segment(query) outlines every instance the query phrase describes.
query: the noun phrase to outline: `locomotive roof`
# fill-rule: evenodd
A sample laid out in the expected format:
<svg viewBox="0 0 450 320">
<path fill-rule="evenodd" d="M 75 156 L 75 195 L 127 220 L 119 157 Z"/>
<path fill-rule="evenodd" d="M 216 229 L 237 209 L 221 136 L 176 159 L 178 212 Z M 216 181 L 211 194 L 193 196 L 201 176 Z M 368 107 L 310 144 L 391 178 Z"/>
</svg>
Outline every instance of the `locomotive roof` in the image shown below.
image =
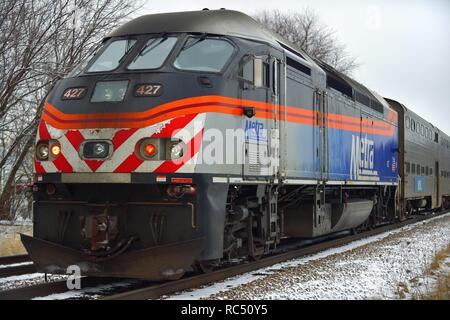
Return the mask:
<svg viewBox="0 0 450 320">
<path fill-rule="evenodd" d="M 110 33 L 106 38 L 121 36 L 151 33 L 178 32 L 206 33 L 233 36 L 253 39 L 267 42 L 273 45 L 279 46 L 278 42 L 284 40 L 265 28 L 256 21 L 247 15 L 241 12 L 230 10 L 220 9 L 222 10 L 208 10 L 166 13 L 145 15 L 132 20 Z"/>
<path fill-rule="evenodd" d="M 344 75 L 327 64 L 311 57 L 298 47 L 265 27 L 251 17 L 239 11 L 220 9 L 222 10 L 207 10 L 153 14 L 141 16 L 126 23 L 109 34 L 106 38 L 133 35 L 153 33 L 190 32 L 188 33 L 205 33 L 238 37 L 262 41 L 270 44 L 276 47 L 284 46 L 289 47 L 295 51 L 299 52 L 304 57 L 308 57 L 310 62 L 314 63 L 324 70 L 328 76 L 341 79 L 349 86 L 368 96 L 371 100 L 376 100 L 384 106 L 389 108 L 389 106 L 383 98 L 356 81 Z"/>
</svg>

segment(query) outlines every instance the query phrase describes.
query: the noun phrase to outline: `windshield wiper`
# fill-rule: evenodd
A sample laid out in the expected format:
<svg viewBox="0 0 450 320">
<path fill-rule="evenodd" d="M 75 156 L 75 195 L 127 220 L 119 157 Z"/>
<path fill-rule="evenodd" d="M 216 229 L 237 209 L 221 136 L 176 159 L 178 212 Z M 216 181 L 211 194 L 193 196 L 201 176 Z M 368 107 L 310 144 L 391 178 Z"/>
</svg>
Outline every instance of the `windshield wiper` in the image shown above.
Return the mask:
<svg viewBox="0 0 450 320">
<path fill-rule="evenodd" d="M 143 56 L 164 42 L 168 39 L 168 35 L 167 34 L 163 34 L 161 37 L 160 41 L 155 43 L 155 41 L 148 41 L 141 50 L 137 57 Z M 156 37 L 155 39 L 157 39 Z"/>
<path fill-rule="evenodd" d="M 126 51 L 123 56 L 119 59 L 118 63 L 119 65 L 124 61 L 128 54 L 133 48 L 136 41 L 132 42 L 132 40 L 128 40 Z M 129 44 L 132 43 L 131 45 Z"/>
<path fill-rule="evenodd" d="M 200 38 L 195 41 L 194 41 L 190 44 L 183 47 L 181 51 L 184 51 L 192 47 L 200 42 L 204 41 L 206 39 L 207 35 L 208 34 L 203 34 Z"/>
</svg>

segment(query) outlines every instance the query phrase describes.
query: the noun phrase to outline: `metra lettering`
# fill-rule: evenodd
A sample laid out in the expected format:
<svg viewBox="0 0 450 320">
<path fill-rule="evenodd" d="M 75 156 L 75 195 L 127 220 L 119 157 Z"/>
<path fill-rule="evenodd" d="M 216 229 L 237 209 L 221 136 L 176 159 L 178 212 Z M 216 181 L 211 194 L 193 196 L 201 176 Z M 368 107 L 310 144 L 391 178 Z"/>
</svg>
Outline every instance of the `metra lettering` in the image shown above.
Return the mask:
<svg viewBox="0 0 450 320">
<path fill-rule="evenodd" d="M 256 121 L 252 121 L 246 120 L 245 128 L 246 138 L 249 139 L 254 140 L 267 141 L 267 133 L 262 122 Z"/>
<path fill-rule="evenodd" d="M 362 138 L 353 135 L 352 138 L 351 161 L 350 168 L 350 178 L 356 180 L 360 177 L 361 171 L 364 171 L 364 175 L 375 175 L 376 173 L 374 170 L 374 152 L 375 146 L 374 141 L 367 138 L 367 136 Z"/>
</svg>

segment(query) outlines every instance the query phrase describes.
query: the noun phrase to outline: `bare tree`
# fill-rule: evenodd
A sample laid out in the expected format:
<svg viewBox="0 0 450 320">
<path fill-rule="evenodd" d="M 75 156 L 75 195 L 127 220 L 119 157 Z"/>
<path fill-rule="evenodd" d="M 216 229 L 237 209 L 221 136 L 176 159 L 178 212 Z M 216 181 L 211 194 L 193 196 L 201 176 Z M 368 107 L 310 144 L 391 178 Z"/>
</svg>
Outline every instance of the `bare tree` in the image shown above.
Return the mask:
<svg viewBox="0 0 450 320">
<path fill-rule="evenodd" d="M 351 74 L 358 66 L 356 58 L 351 56 L 346 50 L 346 46 L 338 41 L 333 30 L 321 23 L 318 15 L 312 9 L 307 8 L 300 12 L 290 13 L 284 13 L 277 10 L 273 11 L 263 11 L 255 15 L 255 19 L 271 30 L 299 47 L 311 56 L 329 64 L 338 70 L 346 74 Z"/>
<path fill-rule="evenodd" d="M 32 164 L 31 151 L 39 119 L 48 93 L 55 84 L 77 64 L 91 53 L 105 35 L 124 21 L 141 6 L 141 1 L 124 0 L 3 0 L 0 3 L 0 217 L 11 217 L 11 193 L 16 183 L 31 179 L 30 173 Z"/>
</svg>

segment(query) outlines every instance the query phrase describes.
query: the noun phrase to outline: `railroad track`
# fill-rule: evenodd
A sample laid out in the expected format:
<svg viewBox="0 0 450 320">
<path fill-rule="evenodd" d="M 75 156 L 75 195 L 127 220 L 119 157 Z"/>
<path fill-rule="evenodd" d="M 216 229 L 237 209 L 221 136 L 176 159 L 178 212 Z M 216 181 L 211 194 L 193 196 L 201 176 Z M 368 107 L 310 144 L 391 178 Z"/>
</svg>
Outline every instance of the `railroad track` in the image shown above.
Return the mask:
<svg viewBox="0 0 450 320">
<path fill-rule="evenodd" d="M 379 234 L 444 214 L 449 212 L 442 212 L 444 213 L 432 214 L 424 216 L 418 216 L 405 221 L 379 227 L 378 228 L 353 235 L 312 245 L 284 253 L 266 257 L 261 260 L 222 269 L 206 274 L 198 275 L 164 283 L 103 297 L 102 300 L 133 300 L 156 299 L 162 296 L 189 289 L 195 288 L 245 273 L 250 272 L 282 262 L 319 252 L 328 249 L 344 245 L 354 241 Z"/>
<path fill-rule="evenodd" d="M 25 255 L 17 255 L 2 257 L 0 257 L 0 277 L 6 277 L 31 273 L 35 272 L 36 270 L 30 259 L 28 255 L 24 254 Z"/>
<path fill-rule="evenodd" d="M 257 261 L 245 263 L 228 267 L 206 274 L 187 276 L 179 280 L 159 283 L 151 283 L 143 281 L 142 283 L 132 286 L 133 289 L 118 293 L 102 297 L 101 300 L 133 300 L 156 299 L 162 296 L 189 289 L 193 289 L 205 285 L 245 273 L 250 272 L 282 262 L 319 252 L 328 249 L 341 246 L 351 242 L 392 230 L 411 224 L 426 220 L 430 218 L 442 215 L 449 212 L 425 215 L 412 218 L 405 221 L 379 227 L 375 229 L 352 235 L 305 246 L 285 252 L 264 257 Z M 63 293 L 68 291 L 65 280 L 47 283 L 9 290 L 0 291 L 0 300 L 29 300 L 38 297 L 43 297 L 58 293 Z M 83 289 L 108 284 L 119 283 L 120 279 L 84 277 L 81 281 Z"/>
</svg>

